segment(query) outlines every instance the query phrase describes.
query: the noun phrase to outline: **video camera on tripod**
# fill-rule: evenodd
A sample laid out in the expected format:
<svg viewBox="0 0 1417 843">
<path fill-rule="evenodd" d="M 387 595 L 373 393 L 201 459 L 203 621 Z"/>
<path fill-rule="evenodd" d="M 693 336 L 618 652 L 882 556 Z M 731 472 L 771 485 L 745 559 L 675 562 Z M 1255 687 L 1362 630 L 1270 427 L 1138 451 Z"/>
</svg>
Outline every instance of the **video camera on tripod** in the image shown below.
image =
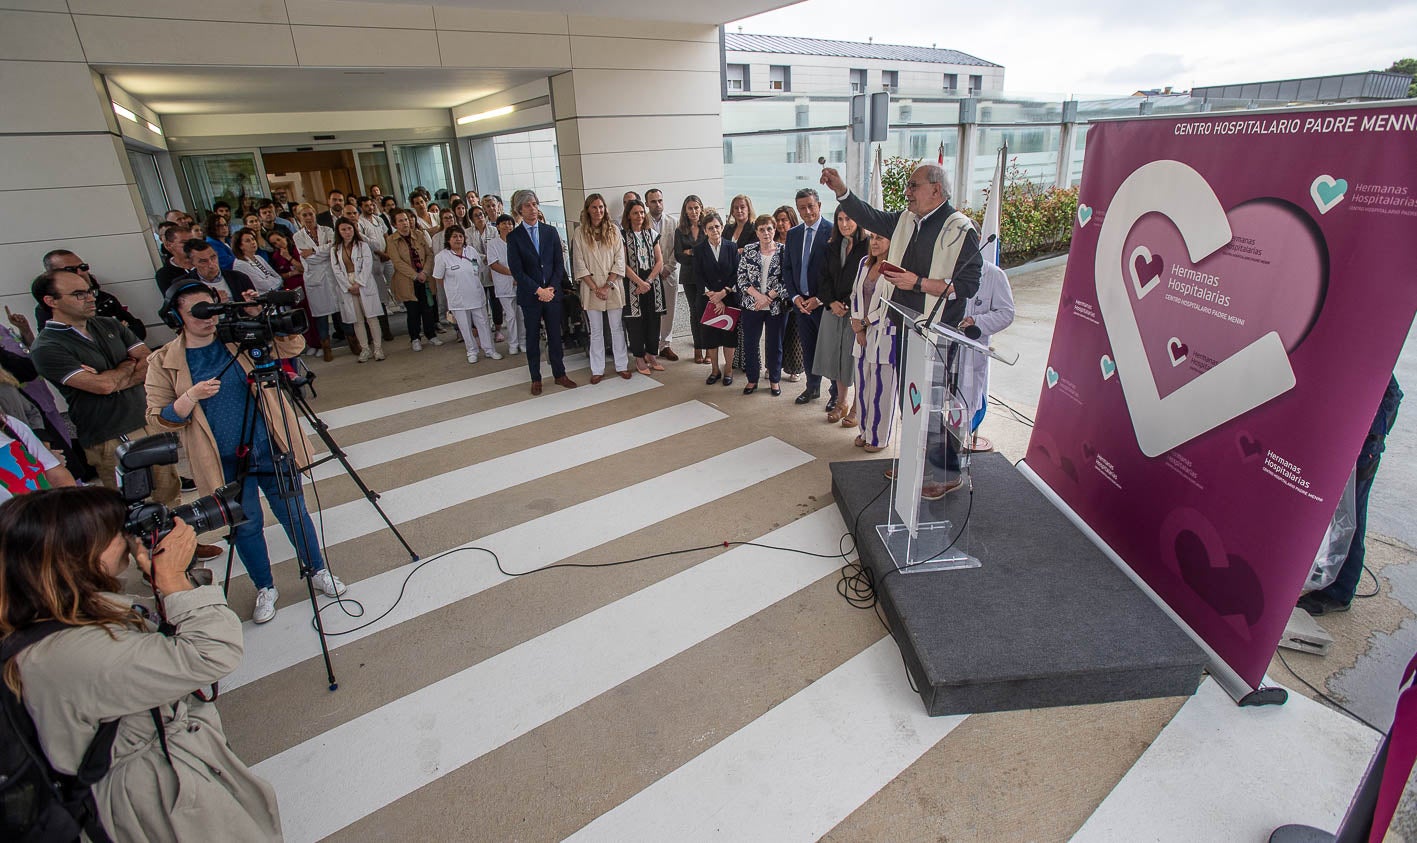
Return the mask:
<svg viewBox="0 0 1417 843">
<path fill-rule="evenodd" d="M 270 346 L 276 336 L 302 335 L 309 330 L 309 321 L 305 312 L 295 307 L 303 300 L 303 290 L 274 290 L 262 294 L 249 301 L 199 302 L 191 307 L 191 316 L 202 319 L 219 316 L 216 335 L 218 341 L 225 344 L 236 344 L 240 351 L 248 351 L 256 368 L 274 365 L 274 359 L 270 353 Z M 259 312 L 253 314 L 249 312 L 254 307 L 260 307 Z"/>
<path fill-rule="evenodd" d="M 174 433 L 162 433 L 121 444 L 117 450 L 117 477 L 120 493 L 128 508 L 124 526 L 124 531 L 140 540 L 150 551 L 174 528 L 174 519 L 180 518 L 198 533 L 239 524 L 246 519 L 239 503 L 240 485 L 234 482 L 223 485 L 212 494 L 197 499 L 188 504 L 171 508 L 150 500 L 153 488 L 152 466 L 175 464 L 178 460 L 178 436 Z M 188 564 L 188 575 L 201 584 L 211 584 L 210 571 L 195 568 L 196 558 Z"/>
</svg>

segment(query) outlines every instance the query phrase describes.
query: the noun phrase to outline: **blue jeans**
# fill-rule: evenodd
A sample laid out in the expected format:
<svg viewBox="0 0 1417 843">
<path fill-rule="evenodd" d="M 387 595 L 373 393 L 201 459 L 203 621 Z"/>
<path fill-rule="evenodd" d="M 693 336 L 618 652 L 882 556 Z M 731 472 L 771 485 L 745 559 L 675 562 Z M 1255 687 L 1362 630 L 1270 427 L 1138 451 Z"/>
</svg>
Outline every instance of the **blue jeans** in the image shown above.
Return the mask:
<svg viewBox="0 0 1417 843">
<path fill-rule="evenodd" d="M 744 373 L 749 384 L 757 384 L 762 366 L 759 357 L 759 341 L 766 328 L 766 365 L 769 382 L 775 384 L 780 381 L 783 357 L 783 337 L 788 317 L 786 311 L 775 316 L 767 311 L 755 311 L 743 310 L 740 318 L 744 341 Z"/>
<path fill-rule="evenodd" d="M 278 521 L 295 547 L 301 547 L 300 533 L 303 532 L 304 557 L 315 572 L 325 567 L 314 526 L 306 508 L 303 494 L 299 494 L 300 476 L 296 474 L 297 493 L 287 501 L 281 498 L 269 442 L 266 438 L 258 438 L 252 450 L 251 468 L 242 487 L 239 502 L 247 520 L 233 530 L 232 542 L 253 583 L 259 588 L 273 587 L 270 556 L 263 536 L 264 526 L 258 490 L 264 493 Z M 228 483 L 236 479 L 237 458 L 223 456 L 223 472 Z"/>
<path fill-rule="evenodd" d="M 1370 493 L 1381 458 L 1384 437 L 1370 436 L 1365 442 L 1358 458 L 1355 475 L 1355 517 L 1356 527 L 1347 556 L 1334 582 L 1317 593 L 1341 604 L 1351 603 L 1361 578 L 1364 565 L 1367 512 Z"/>
</svg>

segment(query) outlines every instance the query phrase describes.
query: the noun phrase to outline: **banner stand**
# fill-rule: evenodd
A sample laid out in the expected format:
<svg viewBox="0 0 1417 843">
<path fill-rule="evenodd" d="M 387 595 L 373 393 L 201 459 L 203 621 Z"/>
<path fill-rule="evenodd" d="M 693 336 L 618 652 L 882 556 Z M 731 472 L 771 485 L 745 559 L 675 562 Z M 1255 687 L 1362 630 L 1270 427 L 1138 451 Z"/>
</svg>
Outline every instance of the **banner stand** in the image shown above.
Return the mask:
<svg viewBox="0 0 1417 843">
<path fill-rule="evenodd" d="M 1126 575 L 1204 651 L 1209 659 L 1207 669 L 1211 676 L 1239 706 L 1283 705 L 1287 700 L 1288 693 L 1283 687 L 1262 685 L 1257 688 L 1252 687 L 1235 672 L 1140 576 L 1040 477 L 1031 469 L 1026 460 L 1021 460 L 1015 466 L 1044 496 Z"/>
</svg>

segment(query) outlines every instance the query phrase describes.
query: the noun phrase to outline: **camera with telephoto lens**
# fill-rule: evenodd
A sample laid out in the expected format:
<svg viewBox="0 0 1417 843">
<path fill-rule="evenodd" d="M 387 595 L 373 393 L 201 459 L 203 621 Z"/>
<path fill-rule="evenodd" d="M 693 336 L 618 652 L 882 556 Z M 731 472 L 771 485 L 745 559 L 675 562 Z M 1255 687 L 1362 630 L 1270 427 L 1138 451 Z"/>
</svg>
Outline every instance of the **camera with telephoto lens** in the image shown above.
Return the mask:
<svg viewBox="0 0 1417 843">
<path fill-rule="evenodd" d="M 192 307 L 191 312 L 194 317 L 204 319 L 214 316 L 220 317 L 216 330 L 216 337 L 221 343 L 236 344 L 243 351 L 258 351 L 267 349 L 275 337 L 305 334 L 309 328 L 309 321 L 305 312 L 297 307 L 303 297 L 303 290 L 274 290 L 262 294 L 249 301 L 199 302 Z M 270 355 L 266 354 L 252 354 L 258 364 Z M 249 310 L 259 306 L 259 312 L 252 314 Z"/>
<path fill-rule="evenodd" d="M 170 508 L 149 499 L 153 490 L 153 466 L 176 464 L 178 460 L 178 436 L 174 433 L 162 433 L 119 445 L 117 452 L 117 479 L 120 493 L 127 507 L 124 530 L 139 540 L 151 551 L 175 526 L 174 519 L 180 518 L 198 533 L 238 524 L 244 521 L 245 517 L 238 501 L 241 486 L 234 482 L 223 485 L 214 493 L 181 506 Z M 188 576 L 198 585 L 210 585 L 212 580 L 211 571 L 197 566 L 195 557 L 187 567 Z"/>
</svg>

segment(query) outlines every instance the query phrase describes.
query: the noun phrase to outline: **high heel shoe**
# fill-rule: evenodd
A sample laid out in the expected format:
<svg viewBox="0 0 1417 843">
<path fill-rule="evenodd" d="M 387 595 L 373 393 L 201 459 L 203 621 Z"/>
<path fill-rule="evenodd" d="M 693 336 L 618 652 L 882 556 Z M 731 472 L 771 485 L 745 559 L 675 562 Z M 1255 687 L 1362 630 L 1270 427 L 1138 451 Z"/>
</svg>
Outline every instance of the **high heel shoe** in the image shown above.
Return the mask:
<svg viewBox="0 0 1417 843">
<path fill-rule="evenodd" d="M 743 395 L 751 395 L 757 390 L 758 386 L 756 383 L 750 383 L 743 388 Z"/>
<path fill-rule="evenodd" d="M 705 385 L 714 385 L 722 376 L 720 372 L 714 371 L 705 380 Z"/>
<path fill-rule="evenodd" d="M 780 397 L 782 393 L 780 386 L 776 385 L 770 387 L 770 394 L 774 397 Z"/>
</svg>

